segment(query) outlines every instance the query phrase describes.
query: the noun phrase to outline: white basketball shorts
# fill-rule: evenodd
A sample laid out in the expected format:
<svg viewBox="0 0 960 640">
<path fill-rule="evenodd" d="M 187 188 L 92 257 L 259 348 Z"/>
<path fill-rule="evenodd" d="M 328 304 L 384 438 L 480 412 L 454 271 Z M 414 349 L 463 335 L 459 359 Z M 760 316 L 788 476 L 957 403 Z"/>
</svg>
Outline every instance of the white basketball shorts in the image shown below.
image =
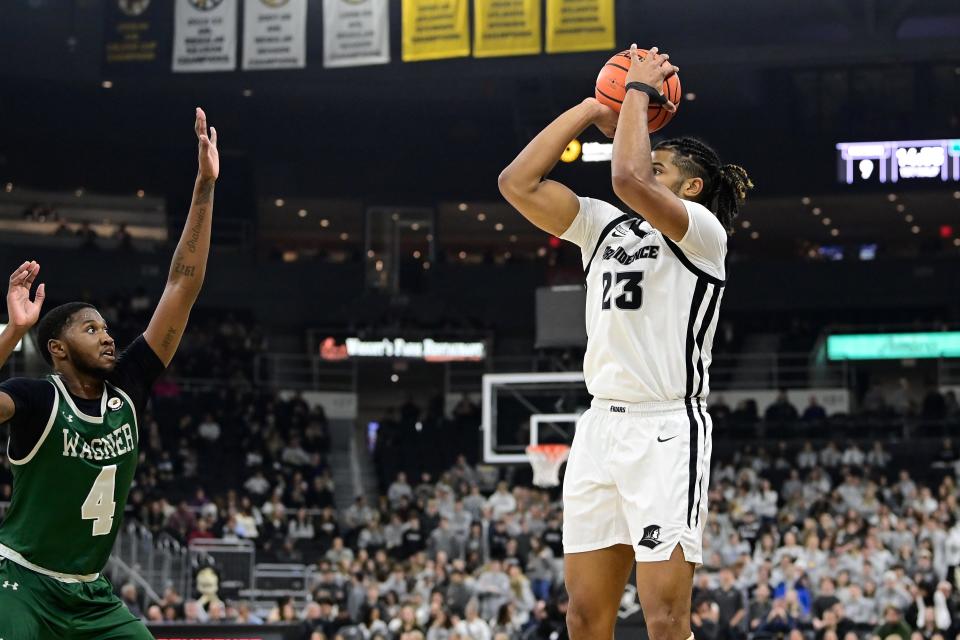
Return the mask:
<svg viewBox="0 0 960 640">
<path fill-rule="evenodd" d="M 578 421 L 563 484 L 563 544 L 565 553 L 587 552 L 621 544 L 633 546 L 637 562 L 667 561 L 679 543 L 687 561 L 702 564 L 702 533 L 705 526 L 711 452 L 712 423 L 702 399 L 668 402 L 630 404 L 596 399 Z"/>
</svg>

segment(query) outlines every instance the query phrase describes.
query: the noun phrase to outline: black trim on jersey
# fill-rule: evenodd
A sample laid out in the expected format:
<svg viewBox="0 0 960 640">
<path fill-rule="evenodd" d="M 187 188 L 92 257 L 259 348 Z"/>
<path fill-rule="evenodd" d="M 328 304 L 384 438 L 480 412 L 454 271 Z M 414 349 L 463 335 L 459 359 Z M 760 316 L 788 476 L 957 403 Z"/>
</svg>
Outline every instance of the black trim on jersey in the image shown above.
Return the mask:
<svg viewBox="0 0 960 640">
<path fill-rule="evenodd" d="M 686 339 L 685 360 L 687 382 L 686 389 L 686 398 L 693 398 L 694 384 L 694 370 L 693 361 L 695 341 L 694 329 L 697 317 L 706 291 L 707 284 L 703 279 L 698 279 L 696 284 L 691 303 Z"/>
<path fill-rule="evenodd" d="M 590 258 L 585 267 L 585 276 L 589 275 L 590 268 L 595 257 L 606 237 L 617 226 L 621 223 L 626 221 L 633 217 L 629 214 L 624 214 L 621 216 L 616 218 L 607 224 L 602 231 L 598 239 Z"/>
<path fill-rule="evenodd" d="M 689 477 L 688 485 L 687 518 L 687 527 L 690 528 L 691 524 L 691 519 L 694 506 L 694 496 L 697 484 L 698 466 L 698 425 L 693 412 L 692 400 L 688 397 L 685 401 L 686 411 L 690 427 L 690 451 L 688 475 Z"/>
<path fill-rule="evenodd" d="M 700 329 L 696 338 L 696 346 L 698 354 L 697 367 L 697 373 L 699 377 L 699 383 L 696 391 L 694 395 L 699 397 L 703 389 L 704 381 L 704 370 L 702 354 L 702 349 L 706 333 L 713 321 L 713 317 L 717 308 L 721 287 L 715 286 L 703 318 Z"/>
<path fill-rule="evenodd" d="M 696 398 L 697 410 L 703 430 L 704 453 L 706 450 L 706 440 L 707 436 L 706 427 L 707 423 L 702 408 L 702 399 Z M 701 474 L 699 480 L 699 492 L 696 509 L 696 525 L 699 526 L 699 518 L 700 506 L 703 494 L 703 480 L 705 474 Z M 705 471 L 708 465 L 704 464 L 703 466 Z"/>
<path fill-rule="evenodd" d="M 694 265 L 678 246 L 663 234 L 661 234 L 666 244 L 685 267 L 699 278 L 717 286 L 721 287 L 725 285 L 725 281 L 717 278 L 706 273 Z"/>
</svg>

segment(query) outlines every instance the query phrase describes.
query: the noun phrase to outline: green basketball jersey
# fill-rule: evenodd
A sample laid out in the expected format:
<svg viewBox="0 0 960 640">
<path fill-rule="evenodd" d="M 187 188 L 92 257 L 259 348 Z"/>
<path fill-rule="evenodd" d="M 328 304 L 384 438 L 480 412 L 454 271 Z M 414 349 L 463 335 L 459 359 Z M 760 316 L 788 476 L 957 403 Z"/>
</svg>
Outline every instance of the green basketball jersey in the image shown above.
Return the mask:
<svg viewBox="0 0 960 640">
<path fill-rule="evenodd" d="M 0 555 L 37 571 L 91 579 L 105 567 L 121 524 L 125 506 L 138 459 L 139 442 L 136 409 L 125 391 L 107 383 L 101 401 L 101 417 L 86 415 L 78 409 L 58 376 L 52 375 L 47 378 L 55 388 L 53 406 L 44 433 L 33 450 L 22 460 L 10 460 L 14 480 L 11 503 L 0 529 Z"/>
</svg>

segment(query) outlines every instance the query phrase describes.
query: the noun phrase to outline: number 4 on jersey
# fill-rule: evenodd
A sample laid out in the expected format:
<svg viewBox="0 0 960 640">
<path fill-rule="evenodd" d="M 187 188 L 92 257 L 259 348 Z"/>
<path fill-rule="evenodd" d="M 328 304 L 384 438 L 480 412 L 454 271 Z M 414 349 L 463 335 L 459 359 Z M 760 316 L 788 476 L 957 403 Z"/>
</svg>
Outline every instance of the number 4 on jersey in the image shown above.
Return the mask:
<svg viewBox="0 0 960 640">
<path fill-rule="evenodd" d="M 114 500 L 115 481 L 117 465 L 110 465 L 102 468 L 81 508 L 81 516 L 83 520 L 93 520 L 92 535 L 97 536 L 107 535 L 111 532 L 116 504 Z"/>
<path fill-rule="evenodd" d="M 643 277 L 643 271 L 619 272 L 615 273 L 607 272 L 602 273 L 603 290 L 602 303 L 602 310 L 609 310 L 611 306 L 611 290 L 613 286 L 613 279 L 615 274 L 617 286 L 623 284 L 622 293 L 613 300 L 617 309 L 625 310 L 636 310 L 641 308 L 642 302 L 642 289 L 641 284 Z"/>
</svg>

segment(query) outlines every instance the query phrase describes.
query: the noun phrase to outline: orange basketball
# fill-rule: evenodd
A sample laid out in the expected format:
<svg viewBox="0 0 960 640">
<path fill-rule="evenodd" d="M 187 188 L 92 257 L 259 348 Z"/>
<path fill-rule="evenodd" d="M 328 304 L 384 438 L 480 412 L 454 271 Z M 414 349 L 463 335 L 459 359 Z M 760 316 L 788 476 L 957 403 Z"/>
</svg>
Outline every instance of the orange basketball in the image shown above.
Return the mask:
<svg viewBox="0 0 960 640">
<path fill-rule="evenodd" d="M 598 76 L 595 91 L 597 100 L 619 112 L 625 96 L 625 78 L 631 64 L 630 51 L 626 50 L 616 54 L 603 66 Z M 651 133 L 663 128 L 672 118 L 675 114 L 668 111 L 660 105 L 651 104 L 648 110 L 648 126 Z M 670 101 L 679 106 L 682 94 L 678 75 L 674 74 L 664 82 L 661 91 Z M 649 51 L 638 48 L 638 54 L 642 60 Z"/>
</svg>

